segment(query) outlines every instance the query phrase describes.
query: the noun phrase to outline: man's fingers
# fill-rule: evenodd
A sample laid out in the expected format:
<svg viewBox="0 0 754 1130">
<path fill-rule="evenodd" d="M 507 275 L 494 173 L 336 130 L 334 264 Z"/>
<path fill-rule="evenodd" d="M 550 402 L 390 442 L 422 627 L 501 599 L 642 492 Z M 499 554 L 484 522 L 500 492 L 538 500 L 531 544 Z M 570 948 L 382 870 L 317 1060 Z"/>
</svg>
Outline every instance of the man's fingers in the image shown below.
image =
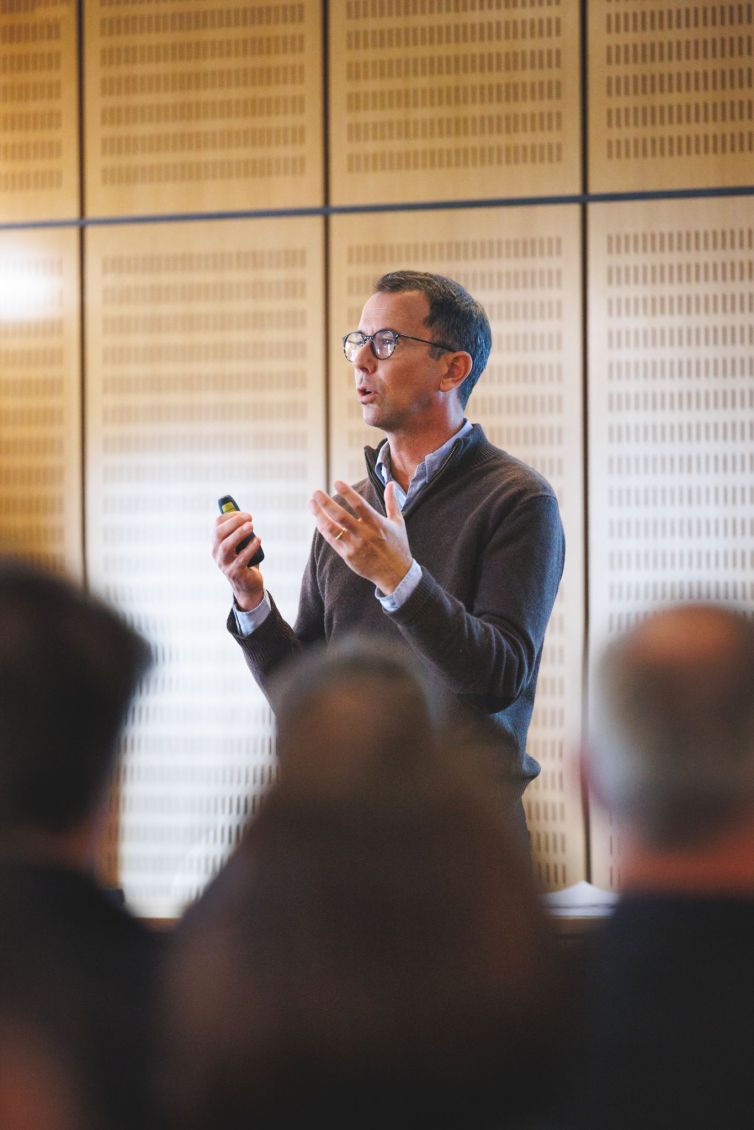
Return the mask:
<svg viewBox="0 0 754 1130">
<path fill-rule="evenodd" d="M 253 530 L 253 523 L 249 520 L 239 523 L 233 523 L 228 531 L 218 526 L 218 535 L 217 550 L 215 554 L 216 560 L 229 564 L 237 557 L 237 546 L 250 534 L 253 540 L 257 537 Z"/>
<path fill-rule="evenodd" d="M 321 491 L 316 491 L 309 502 L 309 508 L 315 518 L 317 528 L 324 538 L 332 545 L 343 538 L 347 531 L 345 520 L 347 516 L 345 511 L 327 495 Z"/>
<path fill-rule="evenodd" d="M 395 496 L 395 482 L 391 480 L 386 485 L 384 494 L 386 511 L 386 515 L 389 520 L 394 521 L 399 520 L 402 516 L 401 509 Z"/>
<path fill-rule="evenodd" d="M 247 533 L 252 527 L 251 515 L 245 512 L 235 512 L 219 516 L 215 520 L 215 539 L 220 546 L 234 535 L 240 541 L 239 532 Z"/>
<path fill-rule="evenodd" d="M 348 504 L 350 508 L 356 516 L 356 521 L 360 521 L 365 518 L 376 516 L 376 511 L 348 484 L 340 480 L 336 480 L 334 486 Z"/>
<path fill-rule="evenodd" d="M 357 503 L 363 503 L 359 496 L 346 484 L 336 483 L 336 487 L 348 503 L 348 509 L 337 502 L 322 490 L 315 491 L 309 503 L 309 508 L 315 518 L 317 528 L 326 541 L 345 558 L 350 558 L 355 550 L 362 544 L 361 532 L 367 530 L 366 524 L 362 525 L 362 516 L 357 512 Z M 370 507 L 365 503 L 358 508 L 370 512 Z"/>
<path fill-rule="evenodd" d="M 327 523 L 334 527 L 330 532 L 337 534 L 339 530 L 344 528 L 350 530 L 361 517 L 345 508 L 324 492 L 317 490 L 313 495 L 309 505 L 312 512 L 317 517 L 324 517 Z M 360 497 L 353 492 L 356 498 Z"/>
</svg>

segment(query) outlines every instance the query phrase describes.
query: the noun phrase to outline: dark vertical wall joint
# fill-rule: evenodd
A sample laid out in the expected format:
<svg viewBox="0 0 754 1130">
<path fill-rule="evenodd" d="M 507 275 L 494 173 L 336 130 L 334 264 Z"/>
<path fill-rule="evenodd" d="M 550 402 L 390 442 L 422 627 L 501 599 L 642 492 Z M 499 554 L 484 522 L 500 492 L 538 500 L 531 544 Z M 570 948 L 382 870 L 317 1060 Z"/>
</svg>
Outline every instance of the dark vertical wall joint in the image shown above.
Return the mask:
<svg viewBox="0 0 754 1130">
<path fill-rule="evenodd" d="M 328 0 L 321 0 L 322 10 L 322 116 L 323 180 L 323 199 L 324 209 L 323 228 L 324 252 L 323 256 L 324 272 L 323 283 L 325 336 L 324 355 L 325 439 L 325 469 L 328 484 L 332 481 L 333 475 L 331 464 L 331 411 L 329 374 L 332 361 L 332 352 L 330 338 L 330 295 L 331 273 L 329 253 L 330 241 L 330 215 L 328 210 L 330 205 L 330 139 L 329 66 L 330 60 Z"/>
<path fill-rule="evenodd" d="M 588 215 L 587 196 L 589 185 L 589 161 L 588 20 L 587 0 L 580 0 L 580 39 L 581 159 L 581 190 L 583 199 L 580 206 L 582 315 L 581 320 L 582 346 L 582 431 L 583 515 L 584 608 L 582 659 L 584 693 L 582 697 L 582 733 L 586 732 L 588 705 L 588 649 L 590 610 L 589 597 L 590 589 L 589 578 L 589 471 L 588 454 L 589 450 L 588 371 L 588 329 L 589 305 L 588 298 L 589 266 Z M 585 786 L 582 790 L 583 821 L 585 841 L 586 880 L 592 882 L 592 853 L 590 829 L 589 796 Z"/>
<path fill-rule="evenodd" d="M 79 204 L 78 249 L 79 257 L 79 291 L 78 295 L 80 315 L 79 320 L 80 344 L 79 348 L 80 362 L 79 384 L 80 394 L 80 444 L 81 474 L 80 503 L 82 519 L 81 524 L 81 550 L 83 583 L 88 585 L 88 570 L 86 548 L 87 533 L 86 480 L 86 422 L 86 331 L 85 276 L 86 267 L 85 252 L 85 209 L 86 205 L 85 174 L 85 140 L 84 117 L 85 113 L 84 36 L 84 16 L 82 0 L 77 1 L 77 63 L 78 85 L 78 140 Z"/>
</svg>

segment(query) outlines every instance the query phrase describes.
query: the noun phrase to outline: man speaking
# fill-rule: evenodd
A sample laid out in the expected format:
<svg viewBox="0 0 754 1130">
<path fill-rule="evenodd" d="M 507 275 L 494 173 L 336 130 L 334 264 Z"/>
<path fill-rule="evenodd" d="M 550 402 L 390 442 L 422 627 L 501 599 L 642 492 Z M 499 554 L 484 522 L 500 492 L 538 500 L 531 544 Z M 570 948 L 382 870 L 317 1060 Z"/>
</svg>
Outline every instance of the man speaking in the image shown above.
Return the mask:
<svg viewBox="0 0 754 1130">
<path fill-rule="evenodd" d="M 265 587 L 260 569 L 248 566 L 261 544 L 255 535 L 238 554 L 238 543 L 254 531 L 250 513 L 232 512 L 216 518 L 212 555 L 232 587 L 234 603 L 227 623 L 259 685 L 267 692 L 273 670 L 309 644 L 357 632 L 401 641 L 456 714 L 483 717 L 499 748 L 501 771 L 519 796 L 540 767 L 525 750 L 545 632 L 562 574 L 565 542 L 556 497 L 550 484 L 530 467 L 488 442 L 481 427 L 464 418 L 467 399 L 486 365 L 492 343 L 489 322 L 480 304 L 457 282 L 435 274 L 403 270 L 382 275 L 364 307 L 358 328 L 342 338 L 346 358 L 353 367 L 355 391 L 366 423 L 386 433 L 377 449 L 366 448 L 366 477 L 352 486 L 337 480 L 335 497 L 317 489 L 309 503 L 317 526 L 304 576 L 295 626 L 287 625 Z"/>
</svg>

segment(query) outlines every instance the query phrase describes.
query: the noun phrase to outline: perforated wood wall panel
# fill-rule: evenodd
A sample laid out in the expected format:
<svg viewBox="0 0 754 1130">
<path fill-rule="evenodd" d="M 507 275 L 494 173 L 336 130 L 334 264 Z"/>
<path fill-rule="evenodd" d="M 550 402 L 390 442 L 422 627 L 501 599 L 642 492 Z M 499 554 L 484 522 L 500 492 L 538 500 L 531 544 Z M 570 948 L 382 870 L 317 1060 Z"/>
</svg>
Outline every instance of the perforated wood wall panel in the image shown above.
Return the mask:
<svg viewBox="0 0 754 1130">
<path fill-rule="evenodd" d="M 45 566 L 80 576 L 82 568 L 81 428 L 78 231 L 71 230 L 7 231 L 0 232 L 0 549 L 25 554 Z"/>
<path fill-rule="evenodd" d="M 158 214 L 321 205 L 323 200 L 321 41 L 321 16 L 318 2 L 263 3 L 226 0 L 91 0 L 86 5 L 86 210 L 88 215 Z"/>
<path fill-rule="evenodd" d="M 0 7 L 0 221 L 70 218 L 79 215 L 78 133 L 77 6 L 74 0 L 6 0 Z"/>
<path fill-rule="evenodd" d="M 754 203 L 751 199 L 656 201 L 591 206 L 589 227 L 590 255 L 589 413 L 590 425 L 590 618 L 593 655 L 612 636 L 658 605 L 702 597 L 754 606 Z M 599 822 L 592 833 L 595 883 L 613 884 L 618 860 L 609 833 Z"/>
<path fill-rule="evenodd" d="M 234 843 L 242 823 L 272 774 L 270 711 L 225 628 L 231 592 L 209 555 L 218 496 L 230 492 L 253 513 L 266 550 L 265 579 L 286 616 L 295 615 L 302 570 L 314 525 L 306 504 L 312 488 L 324 482 L 323 295 L 322 219 L 291 218 L 271 221 L 180 223 L 92 229 L 87 234 L 88 362 L 87 385 L 88 554 L 92 583 L 126 611 L 155 643 L 158 664 L 129 721 L 122 803 L 121 876 L 128 898 L 144 913 L 172 914 L 201 888 Z"/>
<path fill-rule="evenodd" d="M 589 0 L 589 190 L 594 192 L 741 185 L 751 185 L 754 154 L 754 3 L 682 0 Z"/>
<path fill-rule="evenodd" d="M 375 279 L 384 271 L 404 266 L 451 275 L 468 288 L 486 307 L 493 330 L 492 361 L 469 400 L 468 417 L 482 424 L 490 439 L 542 471 L 558 491 L 568 544 L 566 571 L 548 632 L 529 747 L 544 768 L 540 777 L 527 791 L 526 800 L 535 857 L 544 887 L 562 886 L 584 877 L 583 815 L 570 755 L 580 721 L 581 644 L 583 633 L 583 521 L 581 461 L 581 386 L 579 209 L 565 206 L 556 208 L 478 209 L 470 212 L 442 211 L 414 214 L 334 216 L 331 222 L 331 334 L 334 360 L 331 371 L 332 477 L 363 478 L 363 445 L 378 443 L 382 433 L 364 426 L 354 391 L 353 371 L 339 350 L 339 336 L 358 326 L 362 307 L 372 292 Z"/>
<path fill-rule="evenodd" d="M 504 196 L 575 192 L 580 190 L 579 105 L 579 5 L 571 0 L 522 0 L 504 4 L 494 0 L 342 0 L 330 5 L 330 77 L 331 200 L 334 204 L 493 198 Z"/>
</svg>

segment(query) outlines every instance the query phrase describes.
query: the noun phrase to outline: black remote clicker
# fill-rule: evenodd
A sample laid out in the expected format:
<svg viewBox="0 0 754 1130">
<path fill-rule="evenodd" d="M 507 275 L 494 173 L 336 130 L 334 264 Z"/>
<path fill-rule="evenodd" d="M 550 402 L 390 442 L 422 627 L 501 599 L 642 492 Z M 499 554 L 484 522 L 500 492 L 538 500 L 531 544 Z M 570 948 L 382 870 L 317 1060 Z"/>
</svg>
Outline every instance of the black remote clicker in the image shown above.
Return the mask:
<svg viewBox="0 0 754 1130">
<path fill-rule="evenodd" d="M 240 510 L 239 506 L 231 495 L 227 494 L 218 499 L 218 506 L 221 513 L 226 513 Z M 260 544 L 260 547 L 248 563 L 248 567 L 254 567 L 260 564 L 264 558 L 264 552 Z M 235 552 L 238 553 L 242 551 L 256 535 L 252 533 L 242 539 L 240 543 L 235 547 Z"/>
</svg>

